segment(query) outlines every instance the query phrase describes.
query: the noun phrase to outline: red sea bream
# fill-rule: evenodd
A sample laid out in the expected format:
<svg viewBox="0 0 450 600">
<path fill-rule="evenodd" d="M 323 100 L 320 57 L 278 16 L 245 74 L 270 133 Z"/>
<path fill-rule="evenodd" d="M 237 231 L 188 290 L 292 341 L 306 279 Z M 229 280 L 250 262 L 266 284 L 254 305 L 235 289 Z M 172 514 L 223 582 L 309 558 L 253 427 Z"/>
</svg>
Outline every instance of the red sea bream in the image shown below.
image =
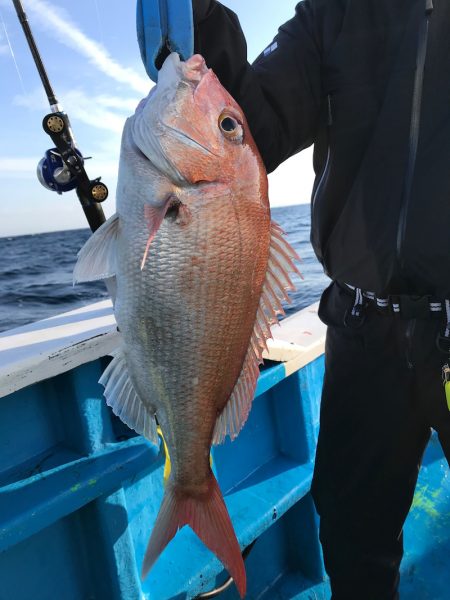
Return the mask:
<svg viewBox="0 0 450 600">
<path fill-rule="evenodd" d="M 154 443 L 158 443 L 156 423 L 160 425 L 166 441 L 172 468 L 158 516 L 151 535 L 143 565 L 144 577 L 181 526 L 189 525 L 232 575 L 242 598 L 246 591 L 246 575 L 239 544 L 209 460 L 211 445 L 237 436 L 248 417 L 266 341 L 292 285 L 288 274 L 296 269 L 292 260 L 297 256 L 270 217 L 267 174 L 241 110 L 198 54 L 184 63 L 175 53 L 168 57 L 160 73 L 159 82 L 124 125 L 117 192 L 117 212 L 91 238 L 80 252 L 74 276 L 78 282 L 115 277 L 117 287 L 114 310 L 123 342 L 101 379 L 108 405 L 128 425 Z"/>
</svg>

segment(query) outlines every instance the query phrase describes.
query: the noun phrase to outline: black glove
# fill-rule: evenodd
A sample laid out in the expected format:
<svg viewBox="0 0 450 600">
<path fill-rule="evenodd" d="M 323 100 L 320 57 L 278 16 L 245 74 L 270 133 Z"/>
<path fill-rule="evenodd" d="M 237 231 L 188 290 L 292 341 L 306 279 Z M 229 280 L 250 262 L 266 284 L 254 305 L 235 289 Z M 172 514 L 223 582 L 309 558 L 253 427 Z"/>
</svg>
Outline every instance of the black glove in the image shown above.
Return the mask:
<svg viewBox="0 0 450 600">
<path fill-rule="evenodd" d="M 210 8 L 211 4 L 211 0 L 192 0 L 193 11 L 194 15 L 194 20 L 196 23 L 200 22 L 205 19 Z"/>
</svg>

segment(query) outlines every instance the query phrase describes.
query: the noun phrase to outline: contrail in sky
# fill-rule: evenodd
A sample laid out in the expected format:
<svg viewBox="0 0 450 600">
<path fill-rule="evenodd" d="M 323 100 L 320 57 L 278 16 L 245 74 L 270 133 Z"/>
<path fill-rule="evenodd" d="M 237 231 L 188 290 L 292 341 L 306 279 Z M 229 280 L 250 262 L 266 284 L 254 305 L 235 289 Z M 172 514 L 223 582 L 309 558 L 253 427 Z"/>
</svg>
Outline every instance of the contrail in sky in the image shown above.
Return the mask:
<svg viewBox="0 0 450 600">
<path fill-rule="evenodd" d="M 149 80 L 130 68 L 124 67 L 114 60 L 104 47 L 84 34 L 81 29 L 56 7 L 45 0 L 27 0 L 25 8 L 32 12 L 42 27 L 44 27 L 62 43 L 88 58 L 91 63 L 99 70 L 116 81 L 128 85 L 139 93 L 147 94 L 152 84 Z"/>
<path fill-rule="evenodd" d="M 23 93 L 26 94 L 26 92 L 22 76 L 19 69 L 13 49 L 7 31 L 5 22 L 2 14 L 0 10 L 0 18 L 4 32 L 4 36 L 7 42 L 7 45 L 3 45 L 1 36 L 0 38 L 0 54 L 4 54 L 9 51 L 11 55 L 21 86 Z M 0 37 L 1 33 L 0 31 Z"/>
</svg>

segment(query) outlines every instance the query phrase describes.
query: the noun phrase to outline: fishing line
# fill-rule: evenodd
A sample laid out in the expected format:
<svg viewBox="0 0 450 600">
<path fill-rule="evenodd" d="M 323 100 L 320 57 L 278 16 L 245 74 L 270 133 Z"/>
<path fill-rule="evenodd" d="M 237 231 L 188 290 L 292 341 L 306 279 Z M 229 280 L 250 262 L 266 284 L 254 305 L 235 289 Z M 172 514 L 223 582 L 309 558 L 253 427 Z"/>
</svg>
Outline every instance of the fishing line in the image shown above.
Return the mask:
<svg viewBox="0 0 450 600">
<path fill-rule="evenodd" d="M 99 28 L 102 45 L 105 46 L 105 42 L 103 28 L 100 17 L 100 13 L 99 9 L 98 2 L 99 1 L 95 0 L 94 1 L 96 12 L 97 19 Z"/>
<path fill-rule="evenodd" d="M 2 12 L 0 11 L 0 18 L 3 28 L 6 40 L 9 47 L 10 51 L 16 70 L 19 79 L 21 84 L 22 89 L 24 96 L 27 93 L 25 89 L 24 83 L 14 54 L 10 40 L 8 34 Z"/>
<path fill-rule="evenodd" d="M 208 592 L 201 593 L 194 598 L 194 600 L 208 600 L 216 597 L 220 595 L 230 587 L 233 583 L 234 579 L 230 576 L 223 584 L 216 588 Z M 248 556 L 251 552 L 257 541 L 256 538 L 250 545 L 246 547 L 242 554 L 243 559 L 246 560 Z"/>
</svg>

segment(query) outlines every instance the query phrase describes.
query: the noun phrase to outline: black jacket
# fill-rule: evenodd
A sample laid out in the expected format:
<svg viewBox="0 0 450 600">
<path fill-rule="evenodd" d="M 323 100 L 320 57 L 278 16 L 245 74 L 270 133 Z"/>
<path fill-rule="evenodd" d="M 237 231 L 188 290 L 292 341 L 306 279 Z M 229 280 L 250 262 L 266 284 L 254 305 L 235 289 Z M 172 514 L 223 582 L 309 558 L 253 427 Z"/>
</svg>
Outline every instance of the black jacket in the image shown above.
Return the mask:
<svg viewBox="0 0 450 600">
<path fill-rule="evenodd" d="M 383 295 L 387 293 L 416 293 L 450 297 L 450 2 L 446 0 L 305 0 L 297 5 L 295 17 L 281 27 L 272 47 L 261 54 L 253 65 L 247 64 L 245 40 L 235 14 L 214 0 L 206 19 L 196 25 L 196 47 L 242 107 L 268 170 L 272 171 L 285 159 L 314 143 L 314 166 L 316 177 L 312 199 L 312 241 L 316 254 L 331 278 Z"/>
</svg>

